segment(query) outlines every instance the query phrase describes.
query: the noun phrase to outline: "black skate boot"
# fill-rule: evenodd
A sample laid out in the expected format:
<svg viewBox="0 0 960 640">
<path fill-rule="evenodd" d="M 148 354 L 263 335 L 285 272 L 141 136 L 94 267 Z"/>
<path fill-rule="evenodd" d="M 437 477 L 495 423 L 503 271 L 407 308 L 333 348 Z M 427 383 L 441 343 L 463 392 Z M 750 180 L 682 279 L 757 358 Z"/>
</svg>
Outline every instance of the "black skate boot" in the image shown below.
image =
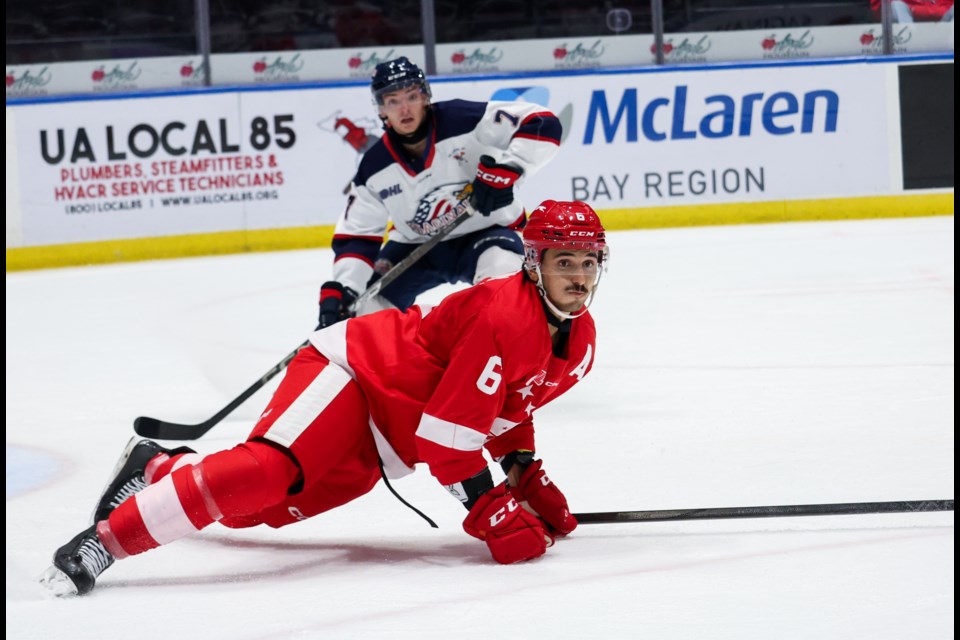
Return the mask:
<svg viewBox="0 0 960 640">
<path fill-rule="evenodd" d="M 150 440 L 143 440 L 133 437 L 127 445 L 116 465 L 110 480 L 103 491 L 95 509 L 92 522 L 95 523 L 107 519 L 111 512 L 131 496 L 146 488 L 147 484 L 144 475 L 146 464 L 157 455 L 163 453 L 172 456 L 183 453 L 196 453 L 188 447 L 181 447 L 174 449 L 167 449 Z"/>
<path fill-rule="evenodd" d="M 41 584 L 58 596 L 84 595 L 94 588 L 96 579 L 103 571 L 114 563 L 115 559 L 105 548 L 96 533 L 96 526 L 92 525 L 54 553 L 53 564 L 40 578 Z"/>
</svg>

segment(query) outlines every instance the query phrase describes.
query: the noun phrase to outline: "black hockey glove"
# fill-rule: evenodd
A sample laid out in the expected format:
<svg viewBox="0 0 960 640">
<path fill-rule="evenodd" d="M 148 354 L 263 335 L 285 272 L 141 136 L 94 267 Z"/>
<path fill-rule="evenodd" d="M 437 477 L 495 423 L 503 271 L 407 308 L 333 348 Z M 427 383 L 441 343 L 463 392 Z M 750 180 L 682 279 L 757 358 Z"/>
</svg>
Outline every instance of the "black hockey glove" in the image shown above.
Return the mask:
<svg viewBox="0 0 960 640">
<path fill-rule="evenodd" d="M 328 281 L 322 285 L 320 293 L 319 310 L 319 322 L 317 329 L 324 328 L 356 315 L 350 308 L 358 296 L 353 290 L 336 281 Z"/>
<path fill-rule="evenodd" d="M 476 210 L 484 216 L 489 216 L 492 211 L 499 209 L 508 205 L 514 200 L 513 188 L 515 183 L 523 173 L 522 169 L 504 164 L 497 164 L 491 156 L 483 155 L 480 159 L 475 178 L 472 184 L 472 202 Z"/>
</svg>

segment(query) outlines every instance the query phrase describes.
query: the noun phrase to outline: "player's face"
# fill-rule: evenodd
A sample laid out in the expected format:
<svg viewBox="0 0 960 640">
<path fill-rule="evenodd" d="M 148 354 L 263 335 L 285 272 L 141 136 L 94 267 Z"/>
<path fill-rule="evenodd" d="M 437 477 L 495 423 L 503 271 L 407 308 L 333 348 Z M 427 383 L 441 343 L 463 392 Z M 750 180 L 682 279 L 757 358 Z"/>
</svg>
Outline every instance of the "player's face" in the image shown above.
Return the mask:
<svg viewBox="0 0 960 640">
<path fill-rule="evenodd" d="M 599 258 L 596 251 L 586 250 L 551 249 L 544 252 L 540 267 L 545 292 L 555 306 L 566 313 L 575 313 L 583 307 L 595 285 L 599 274 Z"/>
<path fill-rule="evenodd" d="M 398 134 L 407 135 L 414 133 L 421 124 L 425 116 L 428 103 L 428 99 L 418 86 L 411 86 L 384 95 L 380 111 L 383 117 L 387 119 L 388 123 Z"/>
</svg>

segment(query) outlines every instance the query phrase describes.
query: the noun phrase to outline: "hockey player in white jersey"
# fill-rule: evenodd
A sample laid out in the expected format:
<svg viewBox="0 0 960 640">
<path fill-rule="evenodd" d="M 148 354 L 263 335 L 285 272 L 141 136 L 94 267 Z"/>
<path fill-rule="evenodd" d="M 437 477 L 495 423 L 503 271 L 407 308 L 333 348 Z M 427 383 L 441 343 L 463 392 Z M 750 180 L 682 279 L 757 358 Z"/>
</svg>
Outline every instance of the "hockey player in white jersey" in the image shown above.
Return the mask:
<svg viewBox="0 0 960 640">
<path fill-rule="evenodd" d="M 358 294 L 441 228 L 460 198 L 469 197 L 479 215 L 474 215 L 359 310 L 359 315 L 394 306 L 405 311 L 422 292 L 444 283 L 473 282 L 518 271 L 523 261 L 523 245 L 517 233 L 527 221 L 524 206 L 515 196 L 515 187 L 545 165 L 559 150 L 562 128 L 556 116 L 541 105 L 519 102 L 482 102 L 453 100 L 431 103 L 431 88 L 422 70 L 403 56 L 376 66 L 371 83 L 372 95 L 386 134 L 364 154 L 352 183 L 346 208 L 338 221 L 332 245 L 335 254 L 332 280 L 321 285 L 319 329 L 349 317 Z"/>
</svg>

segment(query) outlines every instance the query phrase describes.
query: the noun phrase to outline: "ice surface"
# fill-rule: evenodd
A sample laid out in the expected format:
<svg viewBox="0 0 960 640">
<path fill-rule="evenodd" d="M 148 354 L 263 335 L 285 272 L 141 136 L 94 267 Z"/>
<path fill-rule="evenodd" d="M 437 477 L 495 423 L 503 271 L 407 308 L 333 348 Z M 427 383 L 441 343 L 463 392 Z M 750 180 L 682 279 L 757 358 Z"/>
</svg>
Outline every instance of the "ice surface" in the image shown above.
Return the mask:
<svg viewBox="0 0 960 640">
<path fill-rule="evenodd" d="M 7 274 L 6 415 L 7 426 L 6 629 L 8 638 L 104 639 L 449 638 L 849 639 L 894 640 L 954 637 L 954 523 L 953 512 L 582 526 L 538 561 L 509 567 L 494 564 L 483 545 L 461 532 L 462 510 L 425 470 L 394 483 L 403 496 L 439 523 L 435 531 L 382 487 L 344 508 L 287 528 L 235 531 L 214 525 L 197 536 L 113 565 L 88 597 L 54 600 L 36 583 L 55 549 L 87 525 L 94 502 L 139 414 L 196 423 L 212 415 L 300 343 L 315 322 L 317 286 L 330 274 L 328 249 Z M 539 453 L 576 512 L 954 498 L 954 218 L 928 218 L 619 232 L 610 234 L 613 256 L 593 309 L 599 331 L 596 367 L 582 384 L 537 414 Z M 275 385 L 276 380 L 194 445 L 205 454 L 243 439 Z"/>
</svg>

